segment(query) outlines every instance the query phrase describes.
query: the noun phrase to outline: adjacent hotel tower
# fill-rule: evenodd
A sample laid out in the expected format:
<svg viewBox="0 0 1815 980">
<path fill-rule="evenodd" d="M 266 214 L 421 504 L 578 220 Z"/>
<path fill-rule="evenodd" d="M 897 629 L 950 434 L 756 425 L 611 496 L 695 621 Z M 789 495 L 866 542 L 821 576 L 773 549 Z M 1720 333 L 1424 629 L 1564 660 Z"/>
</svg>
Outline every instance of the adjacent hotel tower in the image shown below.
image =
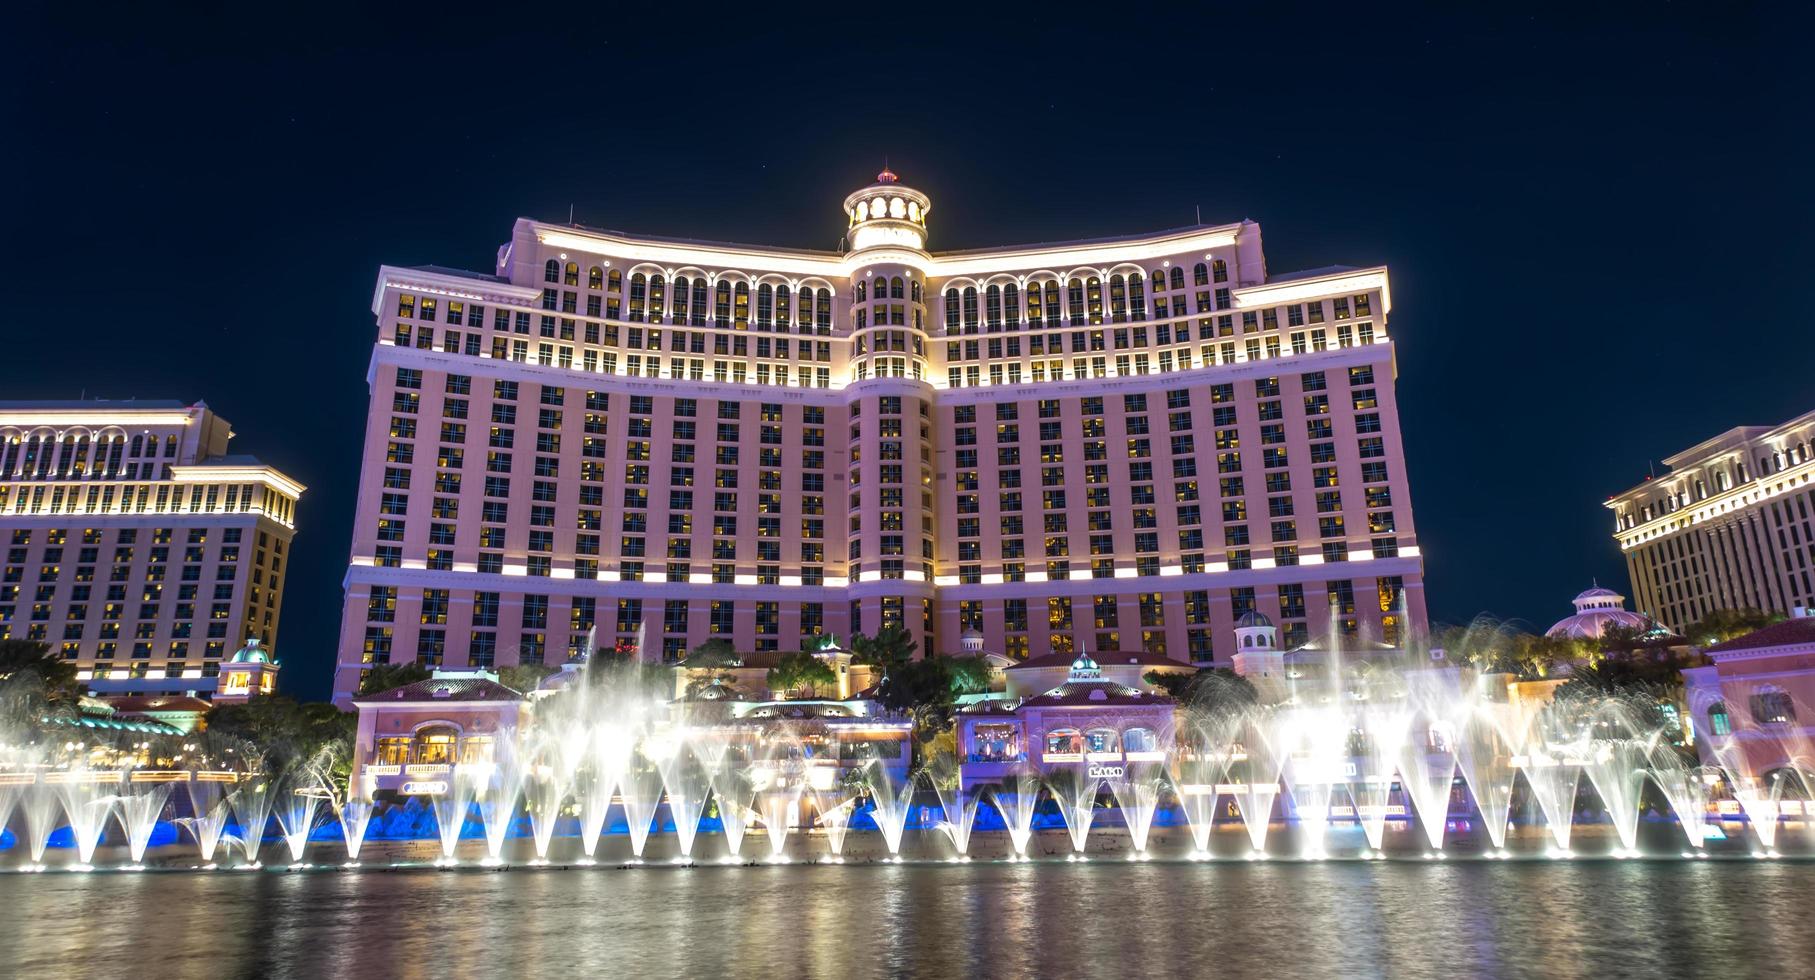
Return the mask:
<svg viewBox="0 0 1815 980">
<path fill-rule="evenodd" d="M 78 666 L 78 675 L 96 695 L 214 693 L 222 664 L 250 640 L 255 651 L 275 646 L 297 501 L 305 487 L 253 457 L 227 454 L 231 426 L 202 403 L 171 401 L 0 402 L 0 533 L 6 541 L 5 563 L 0 568 L 0 638 L 40 641 Z"/>
<path fill-rule="evenodd" d="M 926 651 L 956 652 L 966 630 L 1010 656 L 1141 648 L 1187 662 L 1229 664 L 1236 618 L 1253 609 L 1274 619 L 1287 646 L 1336 628 L 1389 640 L 1424 625 L 1422 580 L 1396 412 L 1387 269 L 1337 267 L 1269 277 L 1255 222 L 1056 244 L 938 253 L 925 249 L 932 201 L 888 172 L 843 200 L 847 248 L 834 253 L 653 237 L 519 219 L 493 273 L 383 266 L 372 301 L 379 326 L 335 689 L 343 704 L 369 663 L 420 661 L 449 667 L 563 661 L 589 643 L 631 642 L 644 657 L 673 659 L 714 636 L 747 651 L 794 649 L 804 637 L 905 627 Z"/>
<path fill-rule="evenodd" d="M 1670 471 L 1605 501 L 1616 517 L 1615 537 L 1626 558 L 1637 607 L 1677 633 L 1714 610 L 1752 608 L 1785 613 L 1815 603 L 1815 415 L 1813 411 L 1779 425 L 1736 427 L 1664 460 Z"/>
</svg>

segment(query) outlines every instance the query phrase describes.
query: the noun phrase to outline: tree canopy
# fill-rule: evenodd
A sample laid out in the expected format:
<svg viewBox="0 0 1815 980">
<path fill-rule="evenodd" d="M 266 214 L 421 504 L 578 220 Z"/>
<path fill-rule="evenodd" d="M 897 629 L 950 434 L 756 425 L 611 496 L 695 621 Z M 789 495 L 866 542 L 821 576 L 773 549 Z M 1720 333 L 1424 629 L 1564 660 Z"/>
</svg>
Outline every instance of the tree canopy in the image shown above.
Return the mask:
<svg viewBox="0 0 1815 980">
<path fill-rule="evenodd" d="M 707 640 L 692 649 L 685 658 L 684 665 L 689 668 L 716 669 L 737 666 L 741 660 L 732 642 L 720 636 Z"/>
<path fill-rule="evenodd" d="M 241 704 L 218 705 L 207 713 L 205 720 L 208 735 L 217 738 L 236 738 L 250 744 L 257 755 L 262 756 L 269 771 L 280 771 L 315 756 L 331 743 L 351 741 L 357 726 L 357 716 L 327 703 L 299 703 L 288 696 L 260 696 Z"/>
<path fill-rule="evenodd" d="M 890 626 L 881 629 L 873 636 L 858 633 L 851 636 L 850 647 L 854 663 L 875 666 L 887 670 L 891 667 L 911 661 L 918 646 L 911 633 L 902 627 Z"/>
<path fill-rule="evenodd" d="M 413 661 L 399 664 L 375 664 L 368 667 L 362 679 L 356 695 L 366 697 L 431 678 L 433 672 L 422 664 Z"/>
<path fill-rule="evenodd" d="M 1260 703 L 1259 693 L 1251 682 L 1228 668 L 1204 668 L 1192 673 L 1172 671 L 1150 671 L 1142 676 L 1145 681 L 1157 687 L 1176 700 L 1186 709 L 1214 714 L 1228 714 Z"/>
<path fill-rule="evenodd" d="M 6 717 L 28 725 L 34 725 L 44 718 L 74 716 L 83 687 L 76 678 L 76 665 L 54 655 L 46 643 L 17 639 L 0 640 L 0 709 Z"/>
<path fill-rule="evenodd" d="M 1757 630 L 1782 620 L 1783 616 L 1753 608 L 1733 610 L 1715 610 L 1684 629 L 1684 637 L 1695 645 L 1704 647 L 1735 638 Z"/>
<path fill-rule="evenodd" d="M 781 692 L 790 697 L 801 696 L 817 696 L 823 688 L 836 686 L 837 676 L 831 666 L 809 652 L 802 650 L 783 654 L 776 665 L 767 671 L 767 682 L 772 692 Z"/>
</svg>

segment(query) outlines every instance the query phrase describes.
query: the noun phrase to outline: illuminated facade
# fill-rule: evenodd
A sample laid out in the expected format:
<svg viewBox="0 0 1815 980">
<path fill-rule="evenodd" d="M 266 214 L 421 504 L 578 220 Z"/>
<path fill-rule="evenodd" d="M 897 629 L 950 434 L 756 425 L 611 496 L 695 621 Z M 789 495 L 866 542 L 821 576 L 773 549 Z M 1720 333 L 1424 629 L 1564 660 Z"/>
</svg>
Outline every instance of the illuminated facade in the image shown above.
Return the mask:
<svg viewBox="0 0 1815 980">
<path fill-rule="evenodd" d="M 0 574 L 0 637 L 41 641 L 78 667 L 78 675 L 96 694 L 211 694 L 224 662 L 249 637 L 271 648 L 276 637 L 296 504 L 305 487 L 252 457 L 227 454 L 231 426 L 202 403 L 81 401 L 77 402 L 0 402 L 0 532 L 8 547 Z"/>
<path fill-rule="evenodd" d="M 1252 608 L 1274 619 L 1288 644 L 1337 625 L 1389 640 L 1424 623 L 1422 577 L 1397 420 L 1387 270 L 1376 266 L 1268 276 L 1254 222 L 1060 244 L 941 253 L 924 250 L 932 201 L 888 174 L 845 198 L 846 250 L 815 252 L 648 237 L 519 219 L 491 274 L 384 266 L 372 299 L 378 327 L 369 376 L 371 399 L 334 690 L 344 705 L 366 664 L 418 660 L 451 668 L 561 661 L 590 642 L 628 641 L 668 660 L 715 636 L 751 653 L 793 649 L 805 637 L 907 627 L 925 650 L 956 652 L 967 629 L 1014 659 L 1087 650 L 1144 650 L 1184 662 L 1229 663 L 1233 622 Z"/>
<path fill-rule="evenodd" d="M 1748 608 L 1779 612 L 1815 603 L 1815 415 L 1814 411 L 1780 425 L 1736 427 L 1663 461 L 1671 471 L 1608 499 L 1605 505 L 1615 513 L 1615 538 L 1625 556 L 1637 608 L 1677 634 L 1713 610 Z"/>
</svg>

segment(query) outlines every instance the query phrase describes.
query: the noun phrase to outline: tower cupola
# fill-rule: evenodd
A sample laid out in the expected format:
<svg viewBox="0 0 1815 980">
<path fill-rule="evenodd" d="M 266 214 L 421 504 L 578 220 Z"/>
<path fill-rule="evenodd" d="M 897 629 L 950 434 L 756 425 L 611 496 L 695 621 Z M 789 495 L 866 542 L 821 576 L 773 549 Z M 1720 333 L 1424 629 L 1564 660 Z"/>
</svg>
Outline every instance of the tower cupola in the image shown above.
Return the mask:
<svg viewBox="0 0 1815 980">
<path fill-rule="evenodd" d="M 843 204 L 849 227 L 848 236 L 852 252 L 879 247 L 905 248 L 920 252 L 925 252 L 927 216 L 931 206 L 930 199 L 925 194 L 901 184 L 898 176 L 886 168 L 876 176 L 875 182 L 848 195 Z"/>
</svg>

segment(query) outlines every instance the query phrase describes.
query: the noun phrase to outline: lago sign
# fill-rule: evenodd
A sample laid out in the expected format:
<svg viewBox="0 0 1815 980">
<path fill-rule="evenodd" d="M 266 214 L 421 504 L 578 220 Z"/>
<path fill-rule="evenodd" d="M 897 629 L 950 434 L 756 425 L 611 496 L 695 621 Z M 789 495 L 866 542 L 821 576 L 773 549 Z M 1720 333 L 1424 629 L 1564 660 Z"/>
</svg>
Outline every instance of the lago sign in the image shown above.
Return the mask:
<svg viewBox="0 0 1815 980">
<path fill-rule="evenodd" d="M 1088 769 L 1088 777 L 1093 779 L 1102 778 L 1120 778 L 1124 776 L 1125 770 L 1123 766 L 1115 765 L 1091 764 Z"/>
</svg>

